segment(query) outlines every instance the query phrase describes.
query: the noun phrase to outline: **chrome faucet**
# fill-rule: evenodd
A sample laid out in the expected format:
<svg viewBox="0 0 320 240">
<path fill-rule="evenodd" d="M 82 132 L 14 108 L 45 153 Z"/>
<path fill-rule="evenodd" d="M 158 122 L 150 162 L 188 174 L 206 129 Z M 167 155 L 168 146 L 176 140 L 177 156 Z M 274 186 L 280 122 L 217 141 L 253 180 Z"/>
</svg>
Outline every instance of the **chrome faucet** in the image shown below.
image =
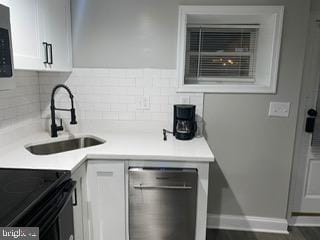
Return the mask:
<svg viewBox="0 0 320 240">
<path fill-rule="evenodd" d="M 60 126 L 57 126 L 55 120 L 55 110 L 62 111 L 70 111 L 71 113 L 71 120 L 70 124 L 74 125 L 77 124 L 75 112 L 73 99 L 74 97 L 70 90 L 67 86 L 62 84 L 58 84 L 53 88 L 51 98 L 51 108 L 50 106 L 51 112 L 51 137 L 57 137 L 58 135 L 58 131 L 63 131 L 62 120 L 60 120 Z M 54 98 L 56 90 L 60 88 L 64 88 L 69 94 L 69 95 L 71 102 L 71 109 L 57 108 L 55 107 L 55 103 Z"/>
</svg>

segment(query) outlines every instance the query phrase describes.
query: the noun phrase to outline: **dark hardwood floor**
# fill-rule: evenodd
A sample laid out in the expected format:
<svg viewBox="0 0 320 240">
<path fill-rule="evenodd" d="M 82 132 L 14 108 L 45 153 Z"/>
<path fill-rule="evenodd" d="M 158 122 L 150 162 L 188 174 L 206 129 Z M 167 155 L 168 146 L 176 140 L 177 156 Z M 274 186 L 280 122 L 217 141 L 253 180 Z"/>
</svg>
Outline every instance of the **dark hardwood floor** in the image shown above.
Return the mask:
<svg viewBox="0 0 320 240">
<path fill-rule="evenodd" d="M 289 235 L 277 234 L 259 233 L 249 232 L 235 231 L 223 230 L 207 229 L 207 240 L 320 240 L 320 228 L 308 227 L 292 227 Z"/>
</svg>

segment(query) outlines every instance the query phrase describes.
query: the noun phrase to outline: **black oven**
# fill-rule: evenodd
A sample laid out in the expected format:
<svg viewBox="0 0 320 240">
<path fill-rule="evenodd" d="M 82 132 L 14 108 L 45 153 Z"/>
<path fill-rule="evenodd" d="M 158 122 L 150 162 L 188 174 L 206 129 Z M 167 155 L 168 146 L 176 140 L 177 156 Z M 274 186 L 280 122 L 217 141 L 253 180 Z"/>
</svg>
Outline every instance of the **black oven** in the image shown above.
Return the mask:
<svg viewBox="0 0 320 240">
<path fill-rule="evenodd" d="M 72 195 L 75 189 L 75 182 L 71 180 L 69 171 L 30 170 L 14 169 L 0 169 L 0 186 L 2 185 L 0 196 L 0 226 L 15 227 L 39 227 L 40 240 L 69 240 L 74 239 L 73 206 L 72 199 Z"/>
<path fill-rule="evenodd" d="M 58 187 L 55 191 L 49 194 L 45 199 L 35 206 L 34 210 L 32 210 L 22 219 L 15 226 L 28 227 L 39 227 L 40 240 L 66 240 L 73 239 L 74 234 L 73 219 L 73 213 L 72 194 L 75 186 L 75 182 L 69 180 L 62 184 L 64 185 Z"/>
</svg>

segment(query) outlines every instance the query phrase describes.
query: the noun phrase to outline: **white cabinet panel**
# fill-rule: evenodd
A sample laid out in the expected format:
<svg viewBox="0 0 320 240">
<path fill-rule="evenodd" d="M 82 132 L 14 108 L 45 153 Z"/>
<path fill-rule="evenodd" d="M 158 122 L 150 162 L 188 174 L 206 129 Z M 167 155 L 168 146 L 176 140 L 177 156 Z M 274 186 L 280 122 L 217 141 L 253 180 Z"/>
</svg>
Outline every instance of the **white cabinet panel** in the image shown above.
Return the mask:
<svg viewBox="0 0 320 240">
<path fill-rule="evenodd" d="M 10 8 L 11 18 L 14 65 L 15 69 L 19 69 L 43 71 L 72 71 L 72 54 L 71 31 L 71 23 L 70 0 L 16 0 L 12 1 L 6 0 L 0 0 L 0 4 L 4 4 Z M 46 52 L 46 48 L 42 42 L 46 42 L 52 45 L 52 56 L 50 53 L 50 47 Z M 48 53 L 50 62 L 53 61 L 52 64 L 45 64 L 46 58 L 46 53 Z"/>
<path fill-rule="evenodd" d="M 123 161 L 93 161 L 89 160 L 87 172 L 88 180 L 88 191 L 89 211 L 91 220 L 90 233 L 90 240 L 125 240 L 126 232 L 125 222 L 125 211 L 126 207 L 125 202 L 125 186 L 124 163 Z"/>
<path fill-rule="evenodd" d="M 307 186 L 307 191 L 306 189 L 307 194 L 307 198 L 320 198 L 320 161 L 317 159 L 311 159 L 309 163 Z"/>
<path fill-rule="evenodd" d="M 87 186 L 86 183 L 86 164 L 83 164 L 76 172 L 72 174 L 72 179 L 77 182 L 76 184 L 76 188 L 75 193 L 77 193 L 73 195 L 73 202 L 77 204 L 73 207 L 74 219 L 74 232 L 75 240 L 83 240 L 87 239 L 85 236 L 87 229 L 87 212 L 86 191 Z"/>
<path fill-rule="evenodd" d="M 43 0 L 43 7 L 42 18 L 45 23 L 44 36 L 45 41 L 52 45 L 52 56 L 49 48 L 49 60 L 52 64 L 46 64 L 45 66 L 47 70 L 60 71 L 72 71 L 72 65 L 71 32 L 71 23 L 70 0 Z"/>
<path fill-rule="evenodd" d="M 39 0 L 17 0 L 13 1 L 3 1 L 3 3 L 7 3 L 7 5 L 10 9 L 11 20 L 12 40 L 14 60 L 14 65 L 15 69 L 41 70 L 42 66 L 43 57 L 42 38 L 43 29 L 42 22 L 40 18 L 40 7 Z"/>
</svg>

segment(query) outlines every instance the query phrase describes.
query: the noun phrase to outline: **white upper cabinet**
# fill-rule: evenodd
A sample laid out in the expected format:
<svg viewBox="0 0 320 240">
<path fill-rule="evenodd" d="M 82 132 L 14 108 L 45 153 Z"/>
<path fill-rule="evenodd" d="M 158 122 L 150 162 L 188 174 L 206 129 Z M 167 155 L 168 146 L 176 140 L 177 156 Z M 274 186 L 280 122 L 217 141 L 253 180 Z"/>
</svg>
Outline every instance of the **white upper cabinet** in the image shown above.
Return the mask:
<svg viewBox="0 0 320 240">
<path fill-rule="evenodd" d="M 71 27 L 70 4 L 70 0 L 43 0 L 43 5 L 42 18 L 45 24 L 44 33 L 44 42 L 48 44 L 47 52 L 48 56 L 48 62 L 45 66 L 47 70 L 60 71 L 71 71 L 72 67 L 72 58 Z"/>
<path fill-rule="evenodd" d="M 4 0 L 0 0 L 0 3 L 6 5 L 10 8 L 12 37 L 13 45 L 14 65 L 15 69 L 43 71 L 72 71 L 71 37 L 71 25 L 70 0 L 57 0 L 53 1 L 45 0 L 18 0 L 12 1 Z"/>
<path fill-rule="evenodd" d="M 42 33 L 42 28 L 40 18 L 40 11 L 39 0 L 22 0 L 10 1 L 0 0 L 0 3 L 7 5 L 10 9 L 11 22 L 12 40 L 14 60 L 14 65 L 15 69 L 23 69 L 38 70 L 41 68 L 42 56 L 41 39 Z"/>
</svg>

